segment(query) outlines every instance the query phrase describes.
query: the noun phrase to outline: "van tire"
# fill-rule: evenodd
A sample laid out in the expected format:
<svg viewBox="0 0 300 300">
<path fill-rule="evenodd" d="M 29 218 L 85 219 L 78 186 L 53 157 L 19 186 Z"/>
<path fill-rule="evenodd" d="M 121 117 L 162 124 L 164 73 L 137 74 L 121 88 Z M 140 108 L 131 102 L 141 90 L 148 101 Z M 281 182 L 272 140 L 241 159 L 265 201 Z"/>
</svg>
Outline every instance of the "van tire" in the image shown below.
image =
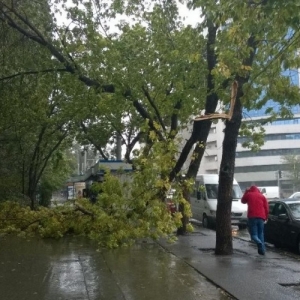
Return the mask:
<svg viewBox="0 0 300 300">
<path fill-rule="evenodd" d="M 202 221 L 202 226 L 205 228 L 209 228 L 210 226 L 208 218 L 206 214 L 203 214 Z"/>
</svg>

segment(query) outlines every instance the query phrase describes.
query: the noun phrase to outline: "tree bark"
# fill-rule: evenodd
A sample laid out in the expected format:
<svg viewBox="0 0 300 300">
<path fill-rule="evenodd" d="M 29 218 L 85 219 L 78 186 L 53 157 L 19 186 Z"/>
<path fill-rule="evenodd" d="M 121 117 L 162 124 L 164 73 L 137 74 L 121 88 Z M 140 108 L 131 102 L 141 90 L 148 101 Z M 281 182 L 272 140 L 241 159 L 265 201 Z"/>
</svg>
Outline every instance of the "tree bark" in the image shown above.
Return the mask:
<svg viewBox="0 0 300 300">
<path fill-rule="evenodd" d="M 169 180 L 173 181 L 179 173 L 189 154 L 194 144 L 197 143 L 192 155 L 192 158 L 186 176 L 186 180 L 193 178 L 195 179 L 204 153 L 207 139 L 212 122 L 212 120 L 202 120 L 200 121 L 194 121 L 193 126 L 192 134 L 184 146 L 175 166 L 169 176 Z M 210 114 L 214 113 L 218 104 L 218 96 L 215 90 L 214 78 L 211 71 L 215 68 L 217 61 L 217 57 L 214 46 L 216 39 L 216 35 L 218 27 L 214 25 L 212 21 L 208 20 L 207 52 L 207 66 L 208 70 L 206 86 L 207 84 L 207 93 L 205 107 L 205 114 Z M 182 221 L 182 227 L 178 229 L 177 234 L 185 234 L 186 230 L 186 226 L 190 220 L 184 213 L 184 207 L 183 205 L 179 207 L 183 216 Z M 190 203 L 190 194 L 188 188 L 184 186 L 183 190 L 184 198 Z"/>
<path fill-rule="evenodd" d="M 232 119 L 226 121 L 226 125 L 224 134 L 222 160 L 220 165 L 219 182 L 218 199 L 216 217 L 216 243 L 215 254 L 220 255 L 229 255 L 233 253 L 231 222 L 232 191 L 234 173 L 237 139 L 242 120 L 242 106 L 241 99 L 244 95 L 243 88 L 244 84 L 248 82 L 250 77 L 250 72 L 244 76 L 237 75 L 236 79 L 238 86 L 236 98 Z M 256 53 L 257 43 L 254 35 L 251 35 L 248 40 L 248 46 L 251 50 L 248 58 L 243 61 L 243 65 L 251 67 Z"/>
<path fill-rule="evenodd" d="M 224 135 L 222 159 L 220 167 L 219 180 L 218 199 L 216 217 L 216 245 L 215 252 L 216 254 L 229 255 L 233 253 L 231 221 L 232 192 L 232 188 L 234 175 L 235 159 L 235 155 L 238 135 L 242 117 L 242 113 L 240 97 L 237 97 L 234 109 L 234 116 L 232 120 L 226 122 L 225 133 Z"/>
<path fill-rule="evenodd" d="M 212 122 L 211 120 L 205 120 L 201 121 L 197 121 L 193 123 L 193 128 L 191 136 L 185 144 L 174 168 L 171 172 L 169 178 L 172 182 L 182 168 L 194 144 L 197 143 L 196 147 L 193 152 L 192 158 L 187 174 L 187 178 L 194 178 L 197 174 L 203 154 L 205 149 L 205 145 L 209 132 Z M 214 46 L 216 41 L 216 35 L 218 27 L 214 25 L 212 21 L 208 19 L 208 31 L 206 49 L 207 64 L 208 72 L 206 77 L 207 93 L 205 105 L 205 114 L 210 114 L 215 112 L 218 102 L 218 96 L 215 90 L 215 86 L 214 77 L 211 71 L 215 68 L 217 61 L 217 57 Z"/>
</svg>

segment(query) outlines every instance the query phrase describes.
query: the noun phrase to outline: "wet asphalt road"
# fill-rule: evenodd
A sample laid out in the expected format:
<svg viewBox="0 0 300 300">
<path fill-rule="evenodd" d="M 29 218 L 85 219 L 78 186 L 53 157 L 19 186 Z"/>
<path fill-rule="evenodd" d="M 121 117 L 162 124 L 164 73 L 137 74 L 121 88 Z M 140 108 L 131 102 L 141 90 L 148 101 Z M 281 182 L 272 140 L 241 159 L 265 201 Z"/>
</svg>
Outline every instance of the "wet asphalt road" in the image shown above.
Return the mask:
<svg viewBox="0 0 300 300">
<path fill-rule="evenodd" d="M 164 250 L 156 243 L 149 241 L 144 241 L 129 249 L 122 249 L 97 251 L 96 245 L 87 239 L 79 238 L 66 238 L 59 240 L 53 240 L 27 239 L 8 236 L 2 236 L 0 240 L 0 300 L 7 300 L 112 300 L 183 300 L 223 300 L 230 299 L 224 292 L 208 281 L 193 268 L 180 259 Z"/>
</svg>

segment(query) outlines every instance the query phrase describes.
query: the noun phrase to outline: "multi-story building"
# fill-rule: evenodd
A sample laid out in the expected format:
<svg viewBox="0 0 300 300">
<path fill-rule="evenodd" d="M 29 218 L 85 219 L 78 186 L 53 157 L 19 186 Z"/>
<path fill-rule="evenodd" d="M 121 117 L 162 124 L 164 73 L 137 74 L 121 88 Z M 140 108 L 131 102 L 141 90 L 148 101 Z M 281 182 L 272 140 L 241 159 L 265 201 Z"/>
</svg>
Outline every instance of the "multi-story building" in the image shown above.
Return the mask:
<svg viewBox="0 0 300 300">
<path fill-rule="evenodd" d="M 235 170 L 235 177 L 243 190 L 252 184 L 259 186 L 277 186 L 279 179 L 281 186 L 281 190 L 284 196 L 287 196 L 293 192 L 293 188 L 287 176 L 287 166 L 284 165 L 283 156 L 292 154 L 296 155 L 300 155 L 300 106 L 293 108 L 294 118 L 290 119 L 279 119 L 273 122 L 263 126 L 265 133 L 264 140 L 266 141 L 259 151 L 255 152 L 241 146 L 245 139 L 244 137 L 239 137 L 236 151 Z M 222 156 L 222 146 L 224 135 L 224 123 L 220 119 L 216 124 L 212 124 L 209 136 L 208 136 L 206 149 L 199 169 L 199 173 L 208 174 L 218 174 Z M 251 121 L 258 121 L 265 117 L 251 117 Z M 281 179 L 278 178 L 278 171 L 281 171 L 282 177 Z"/>
<path fill-rule="evenodd" d="M 220 166 L 222 155 L 222 147 L 224 135 L 223 131 L 224 129 L 224 122 L 221 120 L 216 120 L 211 126 L 211 127 L 207 141 L 206 147 L 198 173 L 203 174 L 218 174 Z"/>
<path fill-rule="evenodd" d="M 212 123 L 207 141 L 205 152 L 198 172 L 200 174 L 218 174 L 221 160 L 222 156 L 222 146 L 224 134 L 223 132 L 224 124 L 222 120 L 216 120 Z M 192 125 L 187 129 L 186 129 L 181 132 L 182 143 L 181 147 L 190 136 L 192 131 Z M 193 149 L 192 150 L 183 166 L 182 171 L 186 172 L 189 166 Z"/>
<path fill-rule="evenodd" d="M 265 131 L 264 144 L 259 151 L 254 152 L 242 147 L 242 143 L 245 141 L 245 137 L 239 137 L 236 154 L 235 169 L 235 177 L 239 183 L 242 189 L 244 189 L 252 184 L 259 186 L 277 186 L 280 182 L 282 196 L 289 196 L 293 191 L 293 187 L 287 175 L 287 167 L 283 162 L 283 156 L 293 154 L 300 155 L 300 105 L 295 105 L 292 110 L 294 116 L 290 119 L 278 119 L 274 122 L 263 125 Z M 206 150 L 199 169 L 199 173 L 219 173 L 220 164 L 221 162 L 224 124 L 223 120 L 219 120 L 212 125 L 207 142 Z M 279 110 L 278 104 L 270 100 L 259 110 L 253 110 L 244 114 L 244 122 L 258 122 L 266 117 L 265 111 L 267 107 L 272 107 L 275 112 Z M 299 76 L 298 71 L 289 71 L 293 74 L 288 74 L 294 84 L 299 86 Z M 279 171 L 281 171 L 282 179 L 278 178 Z"/>
<path fill-rule="evenodd" d="M 258 186 L 280 186 L 282 196 L 288 196 L 292 193 L 294 188 L 291 183 L 291 181 L 288 177 L 288 166 L 284 164 L 283 157 L 287 155 L 300 155 L 300 106 L 296 105 L 292 107 L 293 118 L 287 119 L 278 119 L 263 126 L 265 131 L 264 144 L 259 151 L 254 152 L 242 147 L 242 143 L 245 141 L 245 137 L 239 137 L 236 154 L 235 169 L 235 176 L 243 189 L 254 183 Z M 267 108 L 272 108 L 275 113 L 279 111 L 279 105 L 270 99 L 260 110 L 254 110 L 245 113 L 243 122 L 250 122 L 263 120 L 266 116 L 265 112 Z M 299 81 L 299 70 L 287 70 L 282 74 L 288 77 L 293 85 L 300 86 Z"/>
<path fill-rule="evenodd" d="M 278 119 L 273 122 L 263 126 L 265 131 L 264 144 L 259 151 L 254 152 L 242 147 L 242 144 L 245 138 L 239 136 L 236 154 L 235 169 L 235 176 L 242 188 L 245 188 L 253 183 L 259 186 L 277 186 L 280 180 L 281 191 L 283 196 L 287 196 L 293 192 L 293 187 L 287 175 L 286 171 L 288 168 L 284 163 L 283 157 L 290 154 L 300 155 L 300 107 L 294 107 L 294 118 L 290 119 Z M 281 170 L 282 178 L 278 178 Z M 260 119 L 263 117 L 256 117 L 252 119 Z"/>
</svg>

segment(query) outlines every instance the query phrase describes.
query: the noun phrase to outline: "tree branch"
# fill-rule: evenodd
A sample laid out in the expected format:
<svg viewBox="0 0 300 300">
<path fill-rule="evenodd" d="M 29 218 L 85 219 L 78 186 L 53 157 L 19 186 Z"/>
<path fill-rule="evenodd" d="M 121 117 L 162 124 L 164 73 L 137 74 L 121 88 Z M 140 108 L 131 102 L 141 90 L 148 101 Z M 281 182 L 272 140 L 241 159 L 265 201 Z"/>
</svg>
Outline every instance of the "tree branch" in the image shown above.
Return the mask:
<svg viewBox="0 0 300 300">
<path fill-rule="evenodd" d="M 16 73 L 15 74 L 0 78 L 0 81 L 4 81 L 7 80 L 20 76 L 27 75 L 31 75 L 43 73 L 60 72 L 67 72 L 66 68 L 59 68 L 57 69 L 51 69 L 39 70 L 27 71 Z"/>
<path fill-rule="evenodd" d="M 104 153 L 101 146 L 97 144 L 94 140 L 94 139 L 91 138 L 88 133 L 88 130 L 85 124 L 81 121 L 80 124 L 80 126 L 85 134 L 87 139 L 91 144 L 95 146 L 95 147 L 100 153 L 103 158 L 103 159 L 107 160 L 108 158 Z"/>
<path fill-rule="evenodd" d="M 158 120 L 164 131 L 166 130 L 164 123 L 158 110 L 158 109 L 155 104 L 149 93 L 149 91 L 143 86 L 142 88 L 143 92 L 149 103 L 154 110 L 158 119 Z"/>
<path fill-rule="evenodd" d="M 25 36 L 43 46 L 47 48 L 54 57 L 65 66 L 66 71 L 72 74 L 77 75 L 78 79 L 88 86 L 93 87 L 100 91 L 110 93 L 114 93 L 115 89 L 113 85 L 109 84 L 108 85 L 102 84 L 97 80 L 88 77 L 80 73 L 76 66 L 67 59 L 60 51 L 60 50 L 51 43 L 45 39 L 43 35 L 39 32 L 37 28 L 32 25 L 28 20 L 19 14 L 12 8 L 10 8 L 1 1 L 0 5 L 2 16 L 0 13 L 0 19 L 7 23 L 11 27 L 15 29 Z M 14 20 L 7 12 L 8 10 L 17 17 L 23 24 L 31 29 L 35 34 L 33 34 L 29 31 L 25 29 Z"/>
<path fill-rule="evenodd" d="M 87 210 L 83 207 L 81 206 L 77 203 L 75 203 L 75 211 L 79 211 L 86 215 L 88 215 L 92 217 L 93 218 L 95 217 L 94 213 L 91 212 Z"/>
<path fill-rule="evenodd" d="M 148 125 L 151 130 L 155 131 L 155 133 L 159 136 L 160 140 L 164 140 L 164 138 L 161 132 L 155 128 L 153 119 L 151 117 L 149 114 L 141 104 L 138 100 L 134 100 L 133 103 L 133 105 L 136 109 L 138 113 L 142 116 L 144 120 L 148 120 Z"/>
<path fill-rule="evenodd" d="M 132 160 L 130 158 L 130 154 L 133 149 L 135 145 L 140 139 L 143 134 L 144 133 L 140 131 L 127 146 L 126 148 L 125 159 L 128 163 L 132 163 Z"/>
<path fill-rule="evenodd" d="M 177 130 L 178 124 L 178 115 L 177 111 L 181 109 L 182 105 L 182 101 L 181 99 L 175 104 L 174 109 L 175 110 L 172 114 L 171 119 L 171 124 L 170 128 L 169 135 L 171 138 L 175 136 L 176 135 L 175 132 Z"/>
<path fill-rule="evenodd" d="M 222 113 L 215 113 L 211 114 L 201 115 L 195 118 L 194 121 L 199 121 L 211 119 L 226 119 L 230 121 L 232 117 L 235 103 L 237 94 L 238 85 L 237 81 L 234 81 L 232 84 L 231 95 L 230 110 L 228 114 Z"/>
</svg>

